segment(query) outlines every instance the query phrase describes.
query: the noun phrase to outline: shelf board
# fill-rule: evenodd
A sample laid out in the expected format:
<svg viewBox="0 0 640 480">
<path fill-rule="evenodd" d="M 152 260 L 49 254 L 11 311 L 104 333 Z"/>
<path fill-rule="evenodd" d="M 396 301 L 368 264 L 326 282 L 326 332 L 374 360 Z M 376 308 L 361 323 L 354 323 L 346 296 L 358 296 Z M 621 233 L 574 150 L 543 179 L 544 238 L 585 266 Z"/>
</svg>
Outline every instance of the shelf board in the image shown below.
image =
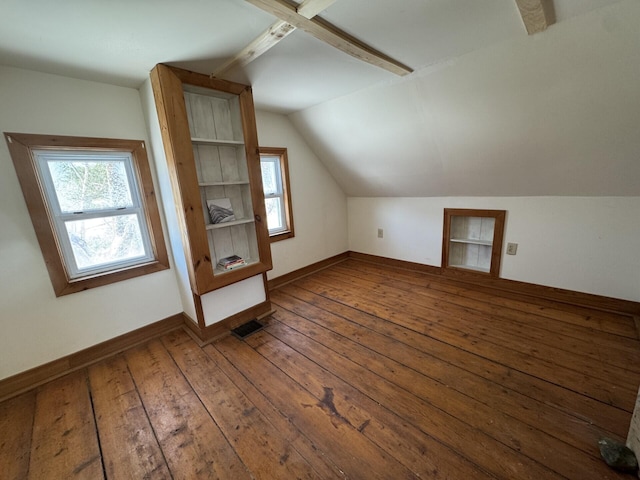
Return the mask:
<svg viewBox="0 0 640 480">
<path fill-rule="evenodd" d="M 487 273 L 490 273 L 490 269 L 489 267 L 485 267 L 470 265 L 459 265 L 451 264 L 453 265 L 449 265 L 449 267 L 470 270 Z"/>
<path fill-rule="evenodd" d="M 231 146 L 235 147 L 244 145 L 244 141 L 230 140 L 209 139 L 201 138 L 191 138 L 191 142 L 195 144 L 199 144 L 219 146 Z"/>
<path fill-rule="evenodd" d="M 249 185 L 249 181 L 230 181 L 226 182 L 202 182 L 198 184 L 200 187 L 219 186 L 240 185 Z"/>
<path fill-rule="evenodd" d="M 247 219 L 243 219 L 215 224 L 208 224 L 205 226 L 207 230 L 211 230 L 230 227 L 232 226 L 250 223 L 251 223 L 255 222 L 253 218 L 249 218 Z"/>
<path fill-rule="evenodd" d="M 492 241 L 488 240 L 471 239 L 467 239 L 451 238 L 450 241 L 451 242 L 459 243 L 472 244 L 488 246 L 492 246 Z"/>
<path fill-rule="evenodd" d="M 240 266 L 227 270 L 217 266 L 214 269 L 214 275 L 220 275 L 232 272 L 238 270 L 242 269 L 251 265 L 258 263 L 258 259 L 245 259 L 246 263 L 245 265 Z"/>
</svg>

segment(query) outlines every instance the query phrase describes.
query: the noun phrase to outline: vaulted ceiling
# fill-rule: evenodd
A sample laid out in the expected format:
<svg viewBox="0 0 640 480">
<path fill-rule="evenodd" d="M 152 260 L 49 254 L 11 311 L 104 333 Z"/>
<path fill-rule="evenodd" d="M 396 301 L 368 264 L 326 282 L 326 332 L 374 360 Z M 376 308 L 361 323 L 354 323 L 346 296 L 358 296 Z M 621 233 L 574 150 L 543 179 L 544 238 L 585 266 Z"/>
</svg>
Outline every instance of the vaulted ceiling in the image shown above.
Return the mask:
<svg viewBox="0 0 640 480">
<path fill-rule="evenodd" d="M 154 65 L 161 62 L 252 84 L 257 107 L 287 114 L 346 192 L 353 196 L 535 195 L 640 195 L 640 28 L 640 2 L 636 0 L 370 0 L 306 0 L 307 10 L 280 0 L 146 0 L 128 1 L 68 0 L 3 0 L 0 18 L 0 64 L 138 88 Z M 413 71 L 403 77 L 350 56 L 310 34 L 317 26 L 307 24 L 317 12 L 314 23 L 326 26 Z M 286 37 L 249 63 L 231 61 L 240 52 L 255 52 L 249 45 L 279 20 L 266 3 L 293 10 L 289 21 L 300 28 L 279 27 L 287 31 Z M 520 9 L 545 5 L 548 29 L 528 36 Z"/>
</svg>

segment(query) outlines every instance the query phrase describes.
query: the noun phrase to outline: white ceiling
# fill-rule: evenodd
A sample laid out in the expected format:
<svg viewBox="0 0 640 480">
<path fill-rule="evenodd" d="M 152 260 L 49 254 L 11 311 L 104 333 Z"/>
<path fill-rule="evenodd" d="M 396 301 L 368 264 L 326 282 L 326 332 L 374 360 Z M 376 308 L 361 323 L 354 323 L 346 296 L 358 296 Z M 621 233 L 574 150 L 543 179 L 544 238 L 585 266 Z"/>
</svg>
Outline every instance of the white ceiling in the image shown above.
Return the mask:
<svg viewBox="0 0 640 480">
<path fill-rule="evenodd" d="M 534 36 L 524 36 L 487 46 L 396 81 L 378 85 L 290 114 L 291 119 L 349 196 L 556 196 L 640 196 L 640 23 L 640 1 L 626 0 L 565 20 Z"/>
<path fill-rule="evenodd" d="M 156 63 L 168 63 L 208 74 L 240 50 L 275 20 L 272 16 L 242 0 L 0 0 L 0 64 L 138 88 Z M 338 0 L 320 16 L 359 39 L 416 70 L 500 42 L 526 34 L 514 0 Z M 306 108 L 377 83 L 394 80 L 394 75 L 354 59 L 322 43 L 303 32 L 297 31 L 285 39 L 271 51 L 242 70 L 229 72 L 226 78 L 252 84 L 256 103 L 259 108 L 288 113 Z M 555 0 L 555 6 L 559 22 L 616 0 Z"/>
<path fill-rule="evenodd" d="M 640 0 L 553 0 L 556 22 L 545 31 L 528 37 L 514 0 L 338 0 L 319 16 L 360 40 L 416 70 L 402 78 L 348 56 L 297 30 L 256 61 L 224 77 L 252 85 L 256 107 L 287 114 L 348 196 L 640 195 Z M 243 0 L 0 0 L 0 64 L 137 88 L 157 63 L 166 63 L 204 73 L 212 72 L 275 22 L 273 17 Z"/>
</svg>

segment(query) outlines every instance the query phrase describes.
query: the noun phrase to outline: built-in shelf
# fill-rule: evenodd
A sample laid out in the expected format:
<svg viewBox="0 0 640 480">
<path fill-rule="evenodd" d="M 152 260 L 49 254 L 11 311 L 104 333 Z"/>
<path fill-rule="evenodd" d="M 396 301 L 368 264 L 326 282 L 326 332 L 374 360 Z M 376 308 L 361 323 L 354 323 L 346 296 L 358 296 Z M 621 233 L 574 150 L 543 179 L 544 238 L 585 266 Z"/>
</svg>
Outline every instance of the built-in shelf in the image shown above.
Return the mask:
<svg viewBox="0 0 640 480">
<path fill-rule="evenodd" d="M 179 219 L 190 283 L 198 303 L 199 297 L 213 291 L 264 273 L 272 267 L 270 245 L 263 191 L 251 87 L 164 65 L 157 65 L 152 72 L 151 79 L 176 203 L 176 211 Z M 216 266 L 219 260 L 234 255 L 246 260 L 247 265 L 237 268 L 238 272 L 232 274 Z M 196 308 L 200 328 L 207 324 L 206 313 L 199 314 Z M 234 221 L 212 223 L 212 210 L 217 221 L 230 217 Z M 210 311 L 212 319 L 217 316 Z"/>
<path fill-rule="evenodd" d="M 225 274 L 239 270 L 244 269 L 250 266 L 250 265 L 257 264 L 259 260 L 250 259 L 246 259 L 245 258 L 246 264 L 241 266 L 226 270 L 218 266 L 216 266 L 214 270 L 214 274 L 217 275 Z"/>
<path fill-rule="evenodd" d="M 452 242 L 459 243 L 472 244 L 488 246 L 492 246 L 492 241 L 473 239 L 451 238 L 450 241 Z"/>
<path fill-rule="evenodd" d="M 251 223 L 255 221 L 251 218 L 248 219 L 243 219 L 232 221 L 215 224 L 207 224 L 206 227 L 207 230 L 212 230 L 217 229 L 226 228 L 238 225 Z"/>
<path fill-rule="evenodd" d="M 460 274 L 467 272 L 479 274 L 487 274 L 495 277 L 499 276 L 503 234 L 506 212 L 501 210 L 449 209 L 444 209 L 443 249 L 442 254 L 442 265 L 443 273 Z"/>
<path fill-rule="evenodd" d="M 191 138 L 191 142 L 194 144 L 208 145 L 217 146 L 230 146 L 235 147 L 244 145 L 244 141 L 228 140 L 213 139 L 199 138 Z"/>
<path fill-rule="evenodd" d="M 450 264 L 449 267 L 467 269 L 465 270 L 470 270 L 479 272 L 490 273 L 490 268 L 486 267 L 483 267 L 475 265 L 460 265 Z"/>
<path fill-rule="evenodd" d="M 251 184 L 247 181 L 228 181 L 224 182 L 201 182 L 198 184 L 200 187 L 219 186 L 243 185 L 249 185 Z"/>
</svg>

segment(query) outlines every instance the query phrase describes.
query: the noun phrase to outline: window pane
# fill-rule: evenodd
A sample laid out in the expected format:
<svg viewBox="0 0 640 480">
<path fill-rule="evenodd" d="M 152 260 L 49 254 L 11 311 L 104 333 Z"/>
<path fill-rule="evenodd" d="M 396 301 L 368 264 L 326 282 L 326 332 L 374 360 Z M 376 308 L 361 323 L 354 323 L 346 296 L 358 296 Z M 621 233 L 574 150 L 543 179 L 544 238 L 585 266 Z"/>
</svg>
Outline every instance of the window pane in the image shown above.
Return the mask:
<svg viewBox="0 0 640 480">
<path fill-rule="evenodd" d="M 290 192 L 288 190 L 288 161 L 286 148 L 260 147 L 260 153 L 263 183 L 263 187 L 265 194 L 265 203 L 267 211 L 268 229 L 271 242 L 292 238 L 294 234 Z"/>
<path fill-rule="evenodd" d="M 282 229 L 283 228 L 281 211 L 282 207 L 281 198 L 277 197 L 265 199 L 265 203 L 267 214 L 267 220 L 268 228 L 270 231 Z"/>
<path fill-rule="evenodd" d="M 83 160 L 58 160 L 48 159 L 47 163 L 62 213 L 80 212 L 85 211 L 131 207 L 133 204 L 124 161 L 107 159 L 91 161 Z"/>
<path fill-rule="evenodd" d="M 277 177 L 278 173 L 277 170 L 276 163 L 272 161 L 262 161 L 261 164 L 262 177 L 264 193 L 266 195 L 272 195 L 278 193 L 278 184 Z"/>
<path fill-rule="evenodd" d="M 104 264 L 128 260 L 146 255 L 137 214 L 122 215 L 71 221 L 64 222 L 67 231 L 75 260 L 79 270 L 83 270 L 100 266 Z"/>
</svg>

